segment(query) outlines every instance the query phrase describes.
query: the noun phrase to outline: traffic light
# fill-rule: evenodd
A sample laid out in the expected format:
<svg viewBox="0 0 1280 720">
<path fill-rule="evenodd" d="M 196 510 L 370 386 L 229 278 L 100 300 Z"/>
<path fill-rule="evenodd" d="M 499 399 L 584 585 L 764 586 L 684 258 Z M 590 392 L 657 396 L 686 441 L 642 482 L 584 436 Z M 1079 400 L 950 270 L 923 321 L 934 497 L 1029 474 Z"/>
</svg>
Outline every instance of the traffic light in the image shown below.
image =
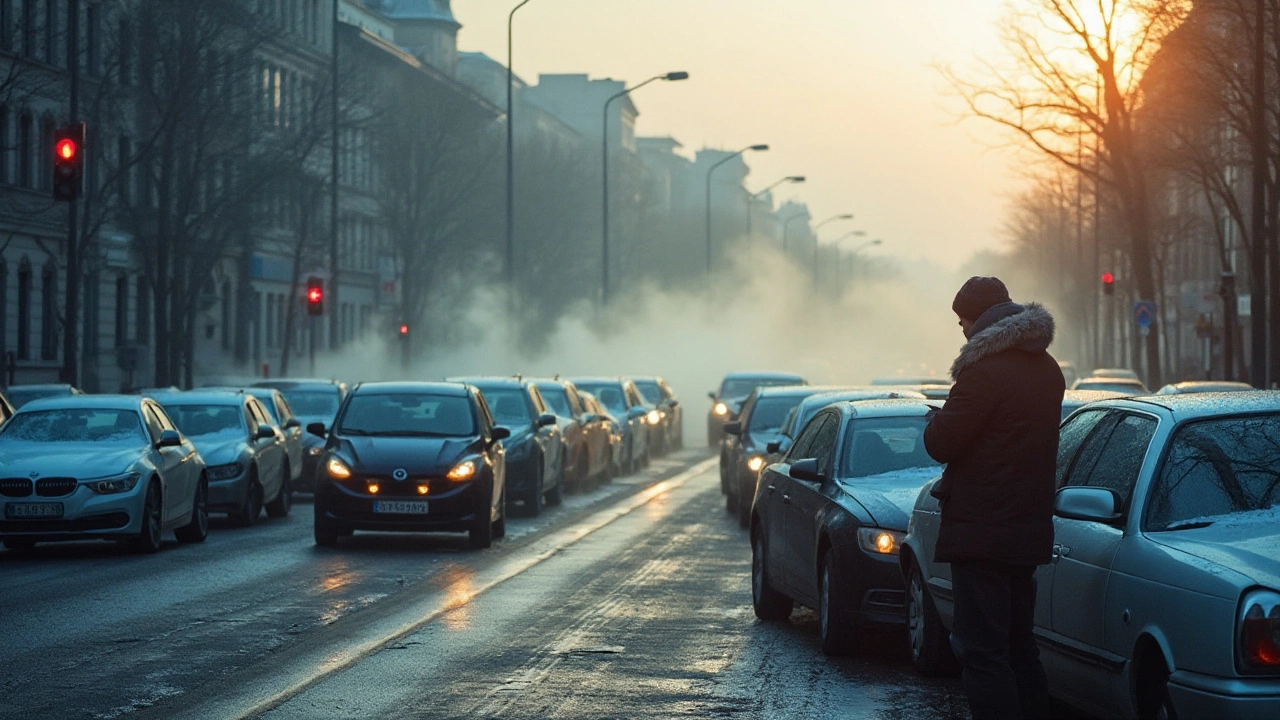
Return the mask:
<svg viewBox="0 0 1280 720">
<path fill-rule="evenodd" d="M 1113 297 L 1115 288 L 1114 289 L 1115 278 L 1114 274 L 1110 272 L 1104 272 L 1101 277 L 1103 292 L 1104 295 Z"/>
<path fill-rule="evenodd" d="M 399 336 L 403 339 L 407 339 L 410 330 L 408 324 L 401 324 L 399 327 Z"/>
<path fill-rule="evenodd" d="M 316 277 L 309 277 L 307 281 L 306 299 L 308 315 L 313 317 L 323 315 L 323 302 L 324 298 L 323 279 Z"/>
<path fill-rule="evenodd" d="M 53 146 L 50 150 L 54 153 L 53 172 L 53 196 L 56 201 L 72 202 L 79 198 L 83 188 L 85 129 L 85 123 L 79 123 L 55 130 L 53 136 Z"/>
</svg>

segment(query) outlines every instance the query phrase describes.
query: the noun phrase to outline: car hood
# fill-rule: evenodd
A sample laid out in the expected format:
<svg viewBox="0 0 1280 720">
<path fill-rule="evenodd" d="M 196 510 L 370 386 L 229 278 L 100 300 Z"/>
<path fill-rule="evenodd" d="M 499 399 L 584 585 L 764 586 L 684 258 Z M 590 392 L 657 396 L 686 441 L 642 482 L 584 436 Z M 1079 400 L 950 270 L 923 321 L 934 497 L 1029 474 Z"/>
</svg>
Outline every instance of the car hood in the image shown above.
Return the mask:
<svg viewBox="0 0 1280 720">
<path fill-rule="evenodd" d="M 1202 528 L 1148 533 L 1147 537 L 1157 543 L 1189 554 L 1244 575 L 1258 584 L 1280 591 L 1280 508 L 1271 510 L 1228 516 L 1210 526 Z M 1251 522 L 1254 516 L 1265 521 Z M 1226 518 L 1239 518 L 1235 522 Z"/>
<path fill-rule="evenodd" d="M 837 480 L 839 487 L 864 507 L 878 526 L 887 529 L 906 531 L 909 518 L 921 488 L 928 482 L 940 476 L 942 467 L 908 469 L 866 477 Z"/>
<path fill-rule="evenodd" d="M 133 446 L 97 443 L 6 443 L 0 451 L 0 476 L 9 477 L 40 477 L 63 477 L 86 478 L 102 477 L 120 474 L 129 470 L 147 451 L 146 445 L 140 443 Z"/>
<path fill-rule="evenodd" d="M 238 461 L 242 453 L 247 447 L 246 441 L 238 438 L 212 438 L 204 441 L 198 438 L 189 438 L 207 466 L 215 466 L 233 463 Z"/>
<path fill-rule="evenodd" d="M 343 453 L 352 461 L 359 472 L 370 474 L 389 475 L 397 469 L 404 469 L 411 475 L 422 475 L 446 472 L 457 462 L 467 449 L 479 441 L 476 437 L 459 438 L 450 437 L 345 437 L 341 439 Z"/>
</svg>

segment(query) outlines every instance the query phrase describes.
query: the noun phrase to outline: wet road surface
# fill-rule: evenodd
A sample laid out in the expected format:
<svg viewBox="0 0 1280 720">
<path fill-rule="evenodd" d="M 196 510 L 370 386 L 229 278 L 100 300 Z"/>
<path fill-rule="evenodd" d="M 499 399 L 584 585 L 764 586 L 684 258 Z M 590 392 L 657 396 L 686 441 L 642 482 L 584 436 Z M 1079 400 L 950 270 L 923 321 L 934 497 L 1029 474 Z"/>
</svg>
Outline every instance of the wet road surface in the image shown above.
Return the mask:
<svg viewBox="0 0 1280 720">
<path fill-rule="evenodd" d="M 320 718 L 715 718 L 965 718 L 967 713 L 958 681 L 920 679 L 909 665 L 898 633 L 873 634 L 860 652 L 849 658 L 825 658 L 819 649 L 815 614 L 798 610 L 787 624 L 761 624 L 750 611 L 750 550 L 744 533 L 722 509 L 716 463 L 701 450 L 687 450 L 586 495 L 574 496 L 539 518 L 509 520 L 508 539 L 485 552 L 467 550 L 465 536 L 357 535 L 335 551 L 312 546 L 309 505 L 298 504 L 290 517 L 243 530 L 218 525 L 203 546 L 168 546 L 158 556 L 131 557 L 106 544 L 42 546 L 27 558 L 0 552 L 0 604 L 5 640 L 0 650 L 0 716 L 20 718 L 209 717 Z"/>
</svg>

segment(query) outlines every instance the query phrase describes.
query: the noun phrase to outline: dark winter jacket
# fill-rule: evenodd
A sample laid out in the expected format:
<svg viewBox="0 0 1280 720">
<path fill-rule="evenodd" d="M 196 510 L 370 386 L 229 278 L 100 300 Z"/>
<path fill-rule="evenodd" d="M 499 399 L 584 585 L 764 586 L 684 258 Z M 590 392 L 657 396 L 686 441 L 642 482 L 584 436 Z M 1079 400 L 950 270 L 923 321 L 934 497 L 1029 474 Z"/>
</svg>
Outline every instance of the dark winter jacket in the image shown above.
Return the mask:
<svg viewBox="0 0 1280 720">
<path fill-rule="evenodd" d="M 1021 564 L 1048 564 L 1053 541 L 1053 511 L 1059 424 L 1065 384 L 1060 368 L 1046 350 L 1054 338 L 1054 319 L 1040 304 L 1002 303 L 986 311 L 970 330 L 970 337 L 950 370 L 955 383 L 943 408 L 934 414 L 923 436 L 927 452 L 937 461 L 948 464 L 933 493 L 941 502 L 941 524 L 934 557 L 938 562 L 997 561 Z"/>
</svg>

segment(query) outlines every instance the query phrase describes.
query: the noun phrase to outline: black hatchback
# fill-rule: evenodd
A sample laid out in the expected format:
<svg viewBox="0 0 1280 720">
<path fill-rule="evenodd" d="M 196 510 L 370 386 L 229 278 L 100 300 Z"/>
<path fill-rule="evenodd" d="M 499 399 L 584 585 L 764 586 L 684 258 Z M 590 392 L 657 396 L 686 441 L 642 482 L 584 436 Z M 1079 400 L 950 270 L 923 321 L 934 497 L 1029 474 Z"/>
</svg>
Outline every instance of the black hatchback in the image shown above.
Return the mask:
<svg viewBox="0 0 1280 720">
<path fill-rule="evenodd" d="M 496 426 L 484 400 L 475 388 L 457 383 L 396 382 L 359 384 L 345 399 L 331 429 L 314 422 L 307 430 L 326 439 L 315 495 L 315 544 L 335 547 L 339 538 L 358 530 L 401 532 L 469 532 L 471 546 L 483 549 L 505 534 L 505 454 L 501 441 L 510 435 L 508 428 Z"/>
</svg>

